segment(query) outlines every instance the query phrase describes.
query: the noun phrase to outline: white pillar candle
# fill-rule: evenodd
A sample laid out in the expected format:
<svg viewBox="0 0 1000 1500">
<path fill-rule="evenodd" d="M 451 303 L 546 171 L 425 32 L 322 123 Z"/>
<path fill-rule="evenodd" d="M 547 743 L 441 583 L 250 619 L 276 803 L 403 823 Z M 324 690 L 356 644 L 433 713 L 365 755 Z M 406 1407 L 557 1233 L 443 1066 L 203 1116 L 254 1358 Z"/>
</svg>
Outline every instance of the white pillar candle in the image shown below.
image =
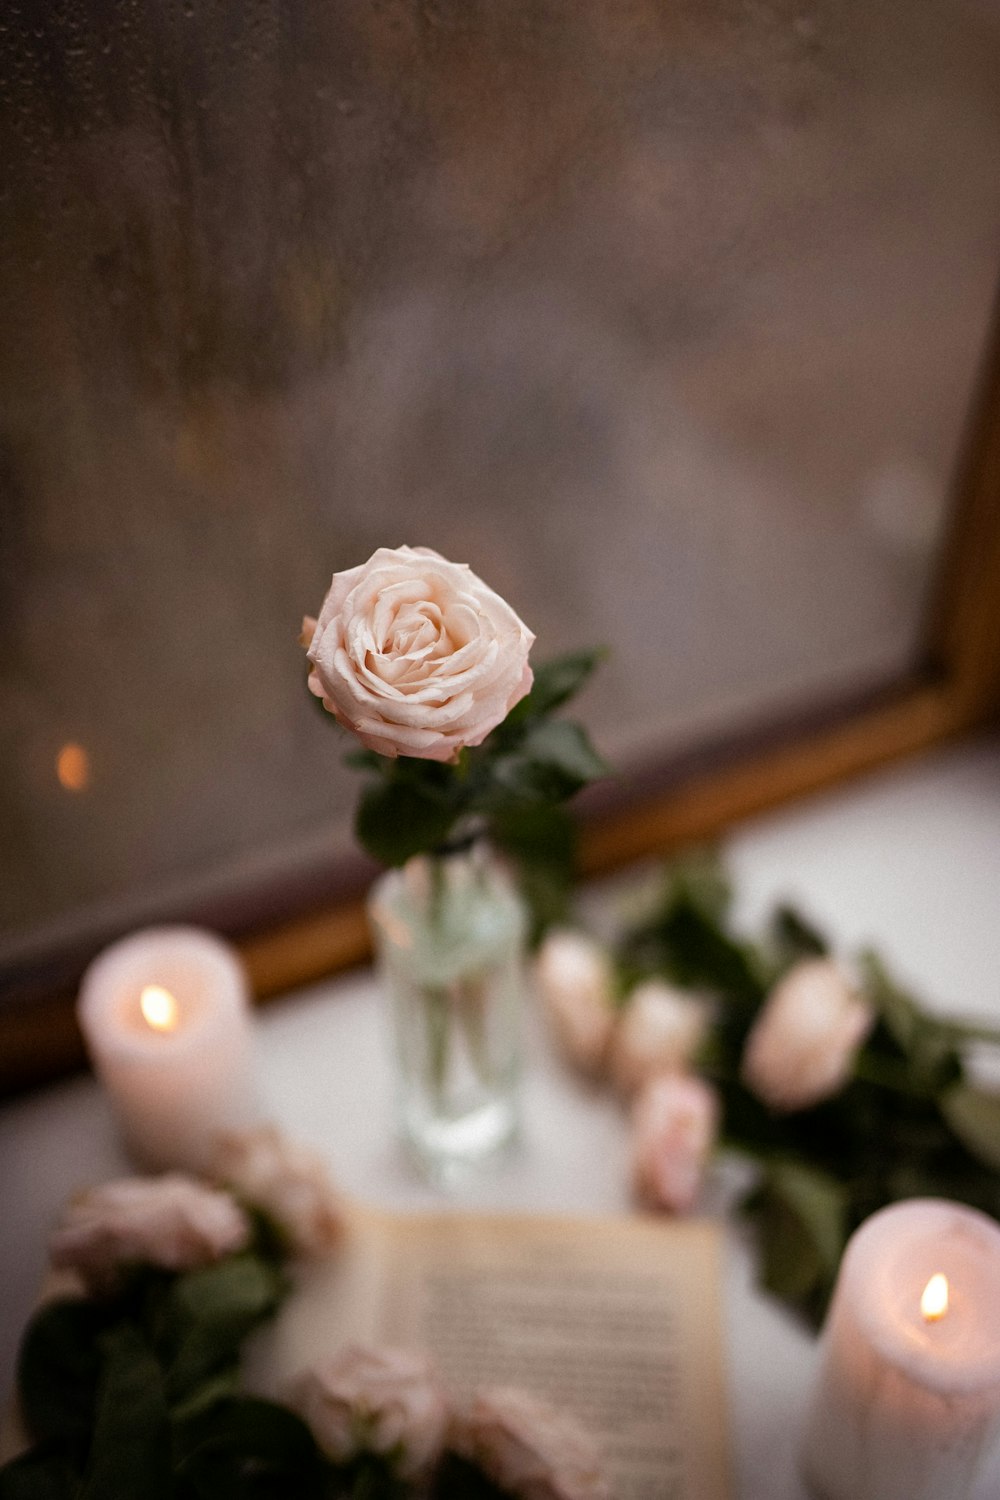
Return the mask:
<svg viewBox="0 0 1000 1500">
<path fill-rule="evenodd" d="M 959 1500 L 966 1495 L 1000 1412 L 1000 1225 L 977 1211 L 944 1201 L 914 1199 L 885 1208 L 866 1221 L 848 1243 L 823 1338 L 822 1362 L 802 1455 L 802 1470 L 809 1486 L 823 1500 Z"/>
<path fill-rule="evenodd" d="M 245 973 L 235 952 L 219 938 L 195 928 L 163 927 L 143 930 L 109 947 L 88 967 L 80 993 L 78 1016 L 91 1061 L 110 1098 L 129 1150 L 143 1167 L 202 1170 L 210 1165 L 218 1132 L 248 1123 L 254 1112 L 250 1011 Z"/>
</svg>

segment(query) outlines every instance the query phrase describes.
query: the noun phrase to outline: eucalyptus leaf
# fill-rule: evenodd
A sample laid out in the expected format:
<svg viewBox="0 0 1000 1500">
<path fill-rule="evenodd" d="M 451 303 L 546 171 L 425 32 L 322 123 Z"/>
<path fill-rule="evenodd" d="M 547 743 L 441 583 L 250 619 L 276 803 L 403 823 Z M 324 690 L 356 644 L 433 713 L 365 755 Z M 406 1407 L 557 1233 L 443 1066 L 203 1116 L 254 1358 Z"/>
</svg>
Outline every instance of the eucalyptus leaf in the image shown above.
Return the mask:
<svg viewBox="0 0 1000 1500">
<path fill-rule="evenodd" d="M 101 1342 L 104 1359 L 93 1438 L 81 1500 L 171 1500 L 173 1488 L 171 1474 L 171 1439 L 162 1368 L 135 1327 L 125 1324 L 103 1335 Z"/>
<path fill-rule="evenodd" d="M 103 1304 L 79 1299 L 61 1299 L 44 1305 L 33 1319 L 23 1339 L 18 1365 L 18 1384 L 23 1415 L 29 1433 L 38 1441 L 87 1441 L 93 1428 L 98 1384 L 103 1363 L 98 1341 L 113 1315 Z"/>
<path fill-rule="evenodd" d="M 967 1149 L 981 1162 L 996 1171 L 1000 1171 L 1000 1094 L 983 1091 L 964 1081 L 945 1091 L 939 1100 L 939 1106 L 946 1121 Z"/>
</svg>

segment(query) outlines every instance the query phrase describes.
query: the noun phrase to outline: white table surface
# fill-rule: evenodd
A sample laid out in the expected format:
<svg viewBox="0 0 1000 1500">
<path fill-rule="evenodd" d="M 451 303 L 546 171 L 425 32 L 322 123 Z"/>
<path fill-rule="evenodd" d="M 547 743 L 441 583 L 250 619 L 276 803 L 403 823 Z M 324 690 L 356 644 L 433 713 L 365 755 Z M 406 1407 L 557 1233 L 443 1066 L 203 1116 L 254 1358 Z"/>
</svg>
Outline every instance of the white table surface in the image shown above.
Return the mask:
<svg viewBox="0 0 1000 1500">
<path fill-rule="evenodd" d="M 726 851 L 739 890 L 738 920 L 755 925 L 780 897 L 797 901 L 848 950 L 874 942 L 900 977 L 940 1008 L 1000 1019 L 1000 743 L 993 739 L 935 754 L 745 825 L 727 840 Z M 303 990 L 260 1015 L 259 1070 L 265 1108 L 287 1131 L 324 1149 L 343 1188 L 362 1199 L 396 1209 L 455 1206 L 582 1213 L 618 1212 L 627 1209 L 625 1132 L 621 1112 L 611 1097 L 583 1089 L 554 1059 L 543 1034 L 533 1028 L 525 1102 L 524 1144 L 510 1161 L 448 1198 L 417 1180 L 393 1143 L 388 1055 L 375 982 L 367 971 Z M 92 1079 L 81 1077 L 0 1108 L 3 1231 L 0 1245 L 0 1386 L 10 1387 L 17 1340 L 29 1314 L 43 1268 L 45 1237 L 72 1191 L 128 1170 L 101 1095 Z M 749 1248 L 739 1228 L 729 1225 L 725 1316 L 734 1474 L 734 1500 L 806 1500 L 795 1472 L 795 1450 L 815 1368 L 815 1344 L 788 1313 L 755 1291 Z M 1000 1454 L 976 1490 L 976 1500 L 1000 1493 Z M 622 897 L 618 882 L 592 897 L 605 910 Z M 718 1204 L 724 1192 L 724 1172 L 707 1204 Z"/>
</svg>

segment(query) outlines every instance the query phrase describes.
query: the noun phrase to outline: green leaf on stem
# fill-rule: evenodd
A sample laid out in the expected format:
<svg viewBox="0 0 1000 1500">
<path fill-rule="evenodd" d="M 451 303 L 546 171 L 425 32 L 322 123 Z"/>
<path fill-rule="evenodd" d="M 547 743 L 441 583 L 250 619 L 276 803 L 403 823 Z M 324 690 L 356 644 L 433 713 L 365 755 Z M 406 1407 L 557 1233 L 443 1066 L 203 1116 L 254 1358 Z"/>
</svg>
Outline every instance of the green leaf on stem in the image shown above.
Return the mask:
<svg viewBox="0 0 1000 1500">
<path fill-rule="evenodd" d="M 171 1438 L 162 1368 L 136 1328 L 125 1323 L 103 1335 L 101 1342 L 104 1359 L 93 1436 L 81 1500 L 171 1500 L 173 1492 Z"/>
<path fill-rule="evenodd" d="M 780 905 L 774 913 L 771 922 L 771 935 L 783 968 L 788 967 L 800 960 L 825 956 L 829 951 L 829 945 L 824 935 L 794 908 L 788 905 Z"/>
<path fill-rule="evenodd" d="M 593 747 L 584 728 L 574 720 L 554 719 L 540 722 L 530 728 L 522 741 L 521 754 L 534 763 L 560 775 L 573 791 L 589 782 L 610 775 L 611 768 Z"/>
<path fill-rule="evenodd" d="M 242 1254 L 182 1275 L 174 1282 L 164 1314 L 160 1341 L 167 1368 L 168 1389 L 172 1402 L 189 1404 L 203 1382 L 225 1376 L 235 1367 L 243 1338 L 274 1314 L 288 1287 L 284 1277 L 274 1265 L 252 1254 Z"/>
<path fill-rule="evenodd" d="M 38 1441 L 87 1442 L 92 1431 L 102 1362 L 98 1341 L 114 1316 L 104 1304 L 78 1299 L 61 1299 L 43 1306 L 30 1323 L 22 1344 L 18 1370 L 18 1383 L 24 1420 L 31 1435 Z"/>
<path fill-rule="evenodd" d="M 865 993 L 887 1030 L 902 1052 L 907 1055 L 911 1053 L 922 1025 L 921 1012 L 914 999 L 894 983 L 879 956 L 869 949 L 859 955 L 858 962 L 865 979 Z"/>
<path fill-rule="evenodd" d="M 493 1483 L 476 1465 L 452 1452 L 446 1452 L 436 1476 L 432 1494 L 434 1500 L 509 1500 L 508 1494 Z"/>
<path fill-rule="evenodd" d="M 540 664 L 534 668 L 534 680 L 530 692 L 514 706 L 501 727 L 506 730 L 514 729 L 531 719 L 536 719 L 551 713 L 575 695 L 597 666 L 608 654 L 606 647 L 572 652 Z"/>
<path fill-rule="evenodd" d="M 358 748 L 348 752 L 343 758 L 343 764 L 349 768 L 357 770 L 379 772 L 383 770 L 386 764 L 386 758 L 374 751 L 366 748 Z"/>
<path fill-rule="evenodd" d="M 768 1162 L 758 1187 L 749 1195 L 743 1207 L 757 1228 L 761 1283 L 775 1295 L 795 1305 L 817 1321 L 821 1316 L 834 1282 L 848 1232 L 848 1196 L 845 1187 L 826 1172 L 801 1162 Z"/>
<path fill-rule="evenodd" d="M 33 1449 L 0 1468 L 0 1500 L 74 1500 L 79 1491 L 79 1477 L 76 1467 L 67 1454 L 58 1448 L 41 1446 Z"/>
<path fill-rule="evenodd" d="M 325 1492 L 325 1465 L 304 1422 L 292 1412 L 270 1401 L 249 1397 L 236 1397 L 217 1404 L 199 1417 L 179 1426 L 176 1435 L 179 1475 L 202 1500 L 283 1500 L 292 1495 L 297 1500 L 318 1500 Z"/>
<path fill-rule="evenodd" d="M 357 812 L 356 831 L 360 843 L 378 862 L 391 866 L 400 866 L 414 855 L 431 850 L 445 842 L 456 817 L 456 807 L 415 781 L 392 780 L 385 782 L 376 782 L 365 789 Z"/>
<path fill-rule="evenodd" d="M 717 850 L 712 845 L 691 850 L 683 857 L 667 864 L 661 908 L 664 913 L 681 903 L 695 910 L 708 922 L 724 931 L 734 895 L 732 883 Z"/>
<path fill-rule="evenodd" d="M 496 847 L 511 857 L 517 865 L 519 884 L 532 916 L 531 943 L 536 943 L 549 926 L 568 920 L 576 863 L 576 832 L 574 823 L 564 807 L 543 803 L 530 806 L 521 805 L 495 815 L 490 822 L 491 838 Z"/>
</svg>

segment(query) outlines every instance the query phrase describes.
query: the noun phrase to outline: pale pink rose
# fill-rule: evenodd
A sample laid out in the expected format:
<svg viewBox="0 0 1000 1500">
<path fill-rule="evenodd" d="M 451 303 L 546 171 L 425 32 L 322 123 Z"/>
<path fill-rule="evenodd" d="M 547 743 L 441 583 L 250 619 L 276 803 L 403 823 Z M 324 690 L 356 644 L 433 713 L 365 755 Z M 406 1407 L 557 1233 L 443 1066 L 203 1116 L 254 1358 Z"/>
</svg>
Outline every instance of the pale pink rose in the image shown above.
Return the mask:
<svg viewBox="0 0 1000 1500">
<path fill-rule="evenodd" d="M 497 1486 L 522 1500 L 611 1500 L 611 1490 L 604 1473 L 600 1453 L 590 1436 L 575 1419 L 523 1391 L 511 1388 L 495 1388 L 478 1393 L 468 1410 L 455 1417 L 449 1437 L 449 1447 L 479 1468 Z"/>
<path fill-rule="evenodd" d="M 321 1256 L 335 1246 L 342 1236 L 344 1208 L 322 1158 L 316 1153 L 285 1138 L 274 1126 L 269 1125 L 222 1135 L 214 1165 L 216 1175 L 249 1204 L 266 1214 L 283 1234 L 292 1252 L 303 1256 Z"/>
<path fill-rule="evenodd" d="M 696 1201 L 717 1135 L 720 1111 L 717 1096 L 711 1087 L 695 1075 L 663 1074 L 653 1078 L 638 1095 L 632 1114 L 632 1167 L 634 1188 L 641 1200 L 651 1207 L 685 1213 Z"/>
<path fill-rule="evenodd" d="M 349 1345 L 328 1361 L 301 1374 L 292 1387 L 289 1402 L 309 1427 L 320 1449 L 337 1463 L 344 1463 L 366 1452 L 387 1458 L 400 1478 L 413 1481 L 427 1477 L 442 1454 L 450 1412 L 432 1363 L 423 1355 L 404 1350 Z"/>
<path fill-rule="evenodd" d="M 74 1270 L 93 1292 L 112 1289 L 122 1266 L 142 1262 L 177 1272 L 207 1265 L 246 1245 L 252 1231 L 246 1215 L 228 1194 L 210 1188 L 180 1174 L 170 1174 L 158 1177 L 112 1181 L 81 1194 L 70 1203 L 63 1221 L 50 1238 L 50 1254 L 53 1267 Z"/>
<path fill-rule="evenodd" d="M 569 1060 L 586 1072 L 597 1073 L 604 1064 L 615 1018 L 612 969 L 608 956 L 599 944 L 582 933 L 569 930 L 557 930 L 548 933 L 539 950 L 535 970 L 537 989 L 556 1039 Z"/>
<path fill-rule="evenodd" d="M 535 638 L 509 606 L 465 565 L 451 563 L 429 549 L 404 547 L 378 550 L 365 564 L 334 575 L 312 635 L 308 617 L 304 624 L 310 664 L 309 687 L 329 711 L 367 747 L 386 757 L 406 756 L 452 762 L 464 746 L 477 746 L 530 689 L 533 678 L 527 655 Z"/>
<path fill-rule="evenodd" d="M 856 1052 L 873 1024 L 874 1012 L 855 990 L 839 966 L 830 959 L 809 959 L 796 964 L 774 988 L 750 1031 L 743 1056 L 742 1075 L 748 1087 L 776 1111 L 793 1111 L 809 1107 L 837 1093 L 850 1077 Z"/>
<path fill-rule="evenodd" d="M 611 1054 L 611 1071 L 616 1084 L 625 1094 L 632 1094 L 657 1073 L 686 1071 L 707 1030 L 708 1013 L 704 1002 L 654 978 L 641 984 L 633 990 L 615 1029 Z"/>
</svg>

